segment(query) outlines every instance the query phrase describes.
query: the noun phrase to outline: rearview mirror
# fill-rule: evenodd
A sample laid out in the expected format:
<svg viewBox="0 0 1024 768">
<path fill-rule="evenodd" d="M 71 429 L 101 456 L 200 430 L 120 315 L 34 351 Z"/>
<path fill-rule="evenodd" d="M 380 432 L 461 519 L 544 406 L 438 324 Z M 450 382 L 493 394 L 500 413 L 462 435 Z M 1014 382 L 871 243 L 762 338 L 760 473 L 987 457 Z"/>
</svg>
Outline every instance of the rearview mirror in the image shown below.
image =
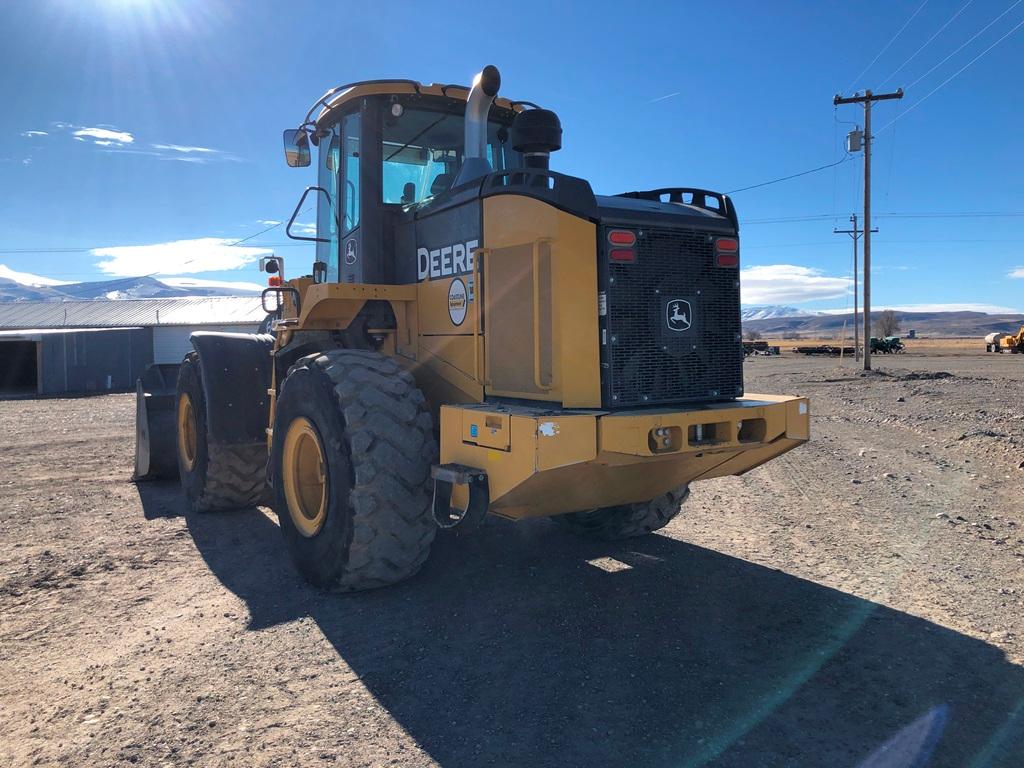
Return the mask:
<svg viewBox="0 0 1024 768">
<path fill-rule="evenodd" d="M 308 136 L 304 131 L 297 129 L 288 129 L 283 132 L 284 149 L 287 163 L 289 167 L 306 167 L 310 165 L 311 159 Z"/>
</svg>

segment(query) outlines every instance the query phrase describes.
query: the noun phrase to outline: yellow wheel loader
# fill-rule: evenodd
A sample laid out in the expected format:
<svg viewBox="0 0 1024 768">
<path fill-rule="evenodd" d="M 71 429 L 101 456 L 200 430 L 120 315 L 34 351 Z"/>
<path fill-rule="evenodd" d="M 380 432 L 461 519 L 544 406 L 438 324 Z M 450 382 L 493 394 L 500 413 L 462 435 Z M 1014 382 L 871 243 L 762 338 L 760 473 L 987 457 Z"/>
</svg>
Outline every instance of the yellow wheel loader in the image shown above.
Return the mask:
<svg viewBox="0 0 1024 768">
<path fill-rule="evenodd" d="M 489 514 L 516 520 L 546 516 L 583 535 L 615 540 L 659 530 L 678 514 L 693 481 L 743 473 L 809 440 L 809 405 L 805 398 L 743 393 L 738 217 L 728 196 L 702 189 L 672 188 L 596 196 L 587 181 L 549 169 L 550 154 L 562 146 L 558 115 L 532 103 L 499 97 L 499 71 L 488 65 L 468 87 L 399 80 L 367 81 L 338 86 L 318 99 L 297 128 L 284 132 L 286 161 L 295 168 L 317 163 L 317 183 L 304 191 L 286 231 L 315 243 L 316 258 L 308 275 L 288 277 L 283 258 L 267 257 L 261 265 L 269 275 L 263 303 L 273 317 L 266 334 L 195 333 L 172 390 L 167 371 L 139 384 L 137 477 L 177 472 L 191 510 L 209 511 L 262 503 L 273 507 L 295 566 L 313 583 L 331 590 L 357 590 L 390 584 L 413 575 L 425 561 L 437 528 L 473 528 Z M 315 199 L 318 232 L 311 239 L 291 232 L 295 217 Z"/>
</svg>

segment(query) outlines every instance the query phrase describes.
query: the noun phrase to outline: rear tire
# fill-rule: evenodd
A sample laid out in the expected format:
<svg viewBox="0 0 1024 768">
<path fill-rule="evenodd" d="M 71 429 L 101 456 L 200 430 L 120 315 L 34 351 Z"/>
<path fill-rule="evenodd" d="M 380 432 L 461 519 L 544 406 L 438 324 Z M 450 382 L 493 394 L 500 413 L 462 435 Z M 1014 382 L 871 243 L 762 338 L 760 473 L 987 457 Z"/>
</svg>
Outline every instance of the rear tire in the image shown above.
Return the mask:
<svg viewBox="0 0 1024 768">
<path fill-rule="evenodd" d="M 263 503 L 266 466 L 266 448 L 264 443 L 230 445 L 210 443 L 207 425 L 207 413 L 200 362 L 197 352 L 189 352 L 179 369 L 176 403 L 176 440 L 178 464 L 182 487 L 190 509 L 199 512 L 235 509 Z"/>
<path fill-rule="evenodd" d="M 275 419 L 272 457 L 273 499 L 285 542 L 296 567 L 311 584 L 333 591 L 359 591 L 393 584 L 414 575 L 426 561 L 436 530 L 431 511 L 430 469 L 437 459 L 437 446 L 423 395 L 410 375 L 389 358 L 373 352 L 345 349 L 304 357 L 291 368 L 282 386 Z"/>
<path fill-rule="evenodd" d="M 561 515 L 551 518 L 558 524 L 578 535 L 594 539 L 609 541 L 633 538 L 661 529 L 677 515 L 689 494 L 688 486 L 683 486 L 647 502 L 623 505 Z"/>
</svg>

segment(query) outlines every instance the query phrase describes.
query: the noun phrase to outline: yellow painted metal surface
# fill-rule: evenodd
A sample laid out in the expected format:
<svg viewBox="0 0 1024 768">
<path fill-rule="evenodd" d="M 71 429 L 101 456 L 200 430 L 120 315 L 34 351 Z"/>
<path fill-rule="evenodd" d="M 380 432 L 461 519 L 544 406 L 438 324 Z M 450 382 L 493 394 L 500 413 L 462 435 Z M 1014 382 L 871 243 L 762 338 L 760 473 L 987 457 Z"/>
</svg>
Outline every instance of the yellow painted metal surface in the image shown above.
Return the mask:
<svg viewBox="0 0 1024 768">
<path fill-rule="evenodd" d="M 421 94 L 435 96 L 446 96 L 457 99 L 466 100 L 469 94 L 469 87 L 456 85 L 419 84 L 397 81 L 381 81 L 348 88 L 332 96 L 316 118 L 317 124 L 330 112 L 340 109 L 344 104 L 367 96 L 382 95 Z M 511 109 L 517 112 L 522 110 L 523 106 L 499 95 L 495 100 L 495 105 L 500 108 Z"/>
<path fill-rule="evenodd" d="M 503 451 L 510 451 L 511 439 L 511 416 L 506 413 L 488 413 L 474 410 L 462 409 L 462 442 Z"/>
<path fill-rule="evenodd" d="M 302 297 L 299 325 L 303 330 L 317 329 L 338 330 L 347 328 L 366 302 L 370 300 L 387 300 L 396 311 L 396 318 L 405 316 L 405 308 L 396 305 L 417 301 L 416 286 L 408 285 L 386 285 L 331 283 L 318 283 L 307 286 Z"/>
<path fill-rule="evenodd" d="M 596 225 L 559 210 L 539 200 L 519 195 L 499 195 L 483 200 L 483 241 L 486 248 L 482 255 L 484 336 L 484 381 L 488 393 L 501 396 L 560 402 L 567 408 L 600 407 L 599 342 L 597 302 Z"/>
<path fill-rule="evenodd" d="M 648 500 L 696 479 L 741 474 L 797 446 L 809 439 L 809 407 L 806 399 L 754 395 L 737 401 L 698 409 L 621 413 L 566 411 L 551 412 L 523 407 L 494 408 L 482 405 L 441 407 L 441 462 L 458 463 L 487 471 L 492 512 L 511 518 L 536 517 Z M 508 419 L 511 429 L 507 450 L 481 444 L 479 431 L 488 417 Z M 695 439 L 695 426 L 714 423 L 722 426 L 713 439 Z M 667 446 L 657 445 L 658 430 L 675 430 L 681 438 Z M 470 439 L 467 423 L 479 425 L 475 442 Z"/>
</svg>

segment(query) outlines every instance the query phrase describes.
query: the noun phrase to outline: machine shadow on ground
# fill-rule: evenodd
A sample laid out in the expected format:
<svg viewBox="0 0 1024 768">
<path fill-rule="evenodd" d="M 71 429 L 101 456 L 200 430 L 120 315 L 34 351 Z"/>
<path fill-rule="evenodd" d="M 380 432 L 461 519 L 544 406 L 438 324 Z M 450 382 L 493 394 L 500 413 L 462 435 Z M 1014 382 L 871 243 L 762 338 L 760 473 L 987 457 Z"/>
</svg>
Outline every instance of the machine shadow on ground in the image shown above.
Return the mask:
<svg viewBox="0 0 1024 768">
<path fill-rule="evenodd" d="M 185 517 L 196 545 L 216 577 L 249 606 L 251 631 L 309 615 L 384 708 L 442 766 L 522 765 L 527 766 L 858 766 L 876 768 L 939 766 L 1018 766 L 1024 763 L 1024 671 L 992 646 L 924 620 L 778 571 L 658 535 L 621 544 L 598 544 L 573 539 L 545 521 L 513 525 L 494 518 L 472 536 L 439 538 L 426 568 L 407 584 L 358 595 L 325 595 L 306 585 L 289 564 L 276 525 L 258 510 Z M 183 511 L 174 486 L 138 485 L 147 519 Z"/>
</svg>

